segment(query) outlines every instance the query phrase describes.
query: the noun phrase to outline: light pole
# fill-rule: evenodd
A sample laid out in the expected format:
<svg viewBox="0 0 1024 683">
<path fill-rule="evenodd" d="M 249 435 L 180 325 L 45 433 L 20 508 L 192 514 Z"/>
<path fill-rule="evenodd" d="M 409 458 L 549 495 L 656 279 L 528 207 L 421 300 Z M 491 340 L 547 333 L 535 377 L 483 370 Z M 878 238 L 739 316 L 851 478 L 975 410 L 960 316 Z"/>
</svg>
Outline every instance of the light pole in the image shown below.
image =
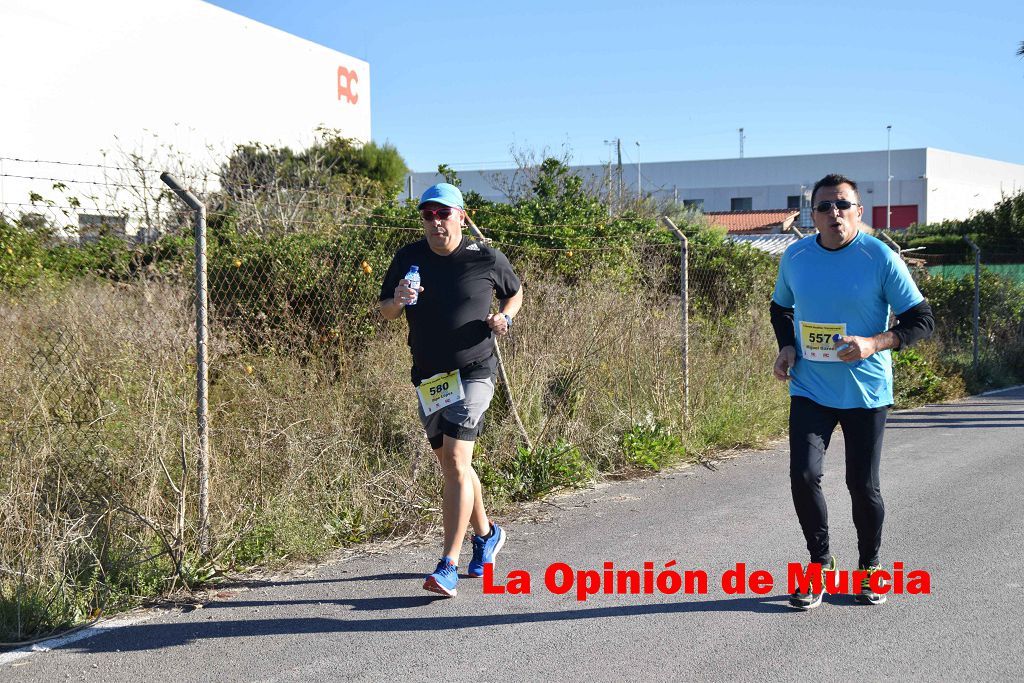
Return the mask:
<svg viewBox="0 0 1024 683">
<path fill-rule="evenodd" d="M 613 204 L 612 198 L 613 190 L 612 169 L 613 159 L 610 151 L 609 153 L 609 158 L 607 166 L 607 201 L 609 216 L 611 216 L 613 212 L 612 208 Z M 606 146 L 610 146 L 614 144 L 614 140 L 606 140 L 603 141 Z"/>
<path fill-rule="evenodd" d="M 801 184 L 800 189 L 800 197 L 799 206 L 800 212 L 799 219 L 800 227 L 803 228 L 811 227 L 812 223 L 810 217 L 810 213 L 811 209 L 809 200 L 806 196 L 807 185 Z"/>
<path fill-rule="evenodd" d="M 887 201 L 886 224 L 886 230 L 891 231 L 891 182 L 892 178 L 891 167 L 891 135 L 892 125 L 887 125 Z"/>
<path fill-rule="evenodd" d="M 638 195 L 638 201 L 642 200 L 642 191 L 641 168 L 641 162 L 640 145 L 639 141 L 635 141 L 637 148 L 638 157 L 637 161 Z"/>
<path fill-rule="evenodd" d="M 617 159 L 617 165 L 618 181 L 617 185 L 618 193 L 618 205 L 621 210 L 623 195 L 623 172 L 622 161 L 621 138 L 616 138 L 613 140 L 604 140 L 605 144 L 610 145 L 614 143 L 616 149 Z M 608 204 L 611 204 L 610 199 Z"/>
</svg>

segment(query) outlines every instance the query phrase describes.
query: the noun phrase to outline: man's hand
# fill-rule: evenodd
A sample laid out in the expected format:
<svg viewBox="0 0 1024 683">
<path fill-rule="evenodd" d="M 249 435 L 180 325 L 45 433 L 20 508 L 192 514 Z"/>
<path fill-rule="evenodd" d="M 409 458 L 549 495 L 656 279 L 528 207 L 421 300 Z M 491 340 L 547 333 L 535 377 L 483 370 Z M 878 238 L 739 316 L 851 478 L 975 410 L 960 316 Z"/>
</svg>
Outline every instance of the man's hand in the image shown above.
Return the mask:
<svg viewBox="0 0 1024 683">
<path fill-rule="evenodd" d="M 402 279 L 396 287 L 394 293 L 393 301 L 397 304 L 404 306 L 412 302 L 416 296 L 424 291 L 424 287 L 420 286 L 415 289 L 411 288 L 409 280 Z"/>
<path fill-rule="evenodd" d="M 839 359 L 845 362 L 854 362 L 868 357 L 880 350 L 875 337 L 843 336 L 839 336 L 835 342 L 837 351 L 837 355 Z"/>
<path fill-rule="evenodd" d="M 495 313 L 493 314 L 489 314 L 486 320 L 489 327 L 496 335 L 501 336 L 507 334 L 509 330 L 509 325 L 503 313 Z"/>
<path fill-rule="evenodd" d="M 786 381 L 790 380 L 789 371 L 795 364 L 796 358 L 796 349 L 792 346 L 785 346 L 779 351 L 773 367 L 773 374 L 775 378 L 781 381 Z"/>
<path fill-rule="evenodd" d="M 418 287 L 415 291 L 407 285 L 409 285 L 408 280 L 402 279 L 395 288 L 393 298 L 380 301 L 379 305 L 379 309 L 384 319 L 393 320 L 401 316 L 404 309 L 412 300 L 415 293 L 424 291 L 423 287 Z"/>
</svg>

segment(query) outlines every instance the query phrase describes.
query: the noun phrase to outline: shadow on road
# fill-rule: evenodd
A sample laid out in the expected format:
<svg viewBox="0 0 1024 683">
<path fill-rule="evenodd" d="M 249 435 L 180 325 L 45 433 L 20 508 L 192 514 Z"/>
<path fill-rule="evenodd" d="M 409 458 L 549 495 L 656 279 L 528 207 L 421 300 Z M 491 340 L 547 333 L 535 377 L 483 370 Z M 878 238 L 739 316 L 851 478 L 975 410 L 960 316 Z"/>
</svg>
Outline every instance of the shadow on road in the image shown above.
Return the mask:
<svg viewBox="0 0 1024 683">
<path fill-rule="evenodd" d="M 228 590 L 236 588 L 247 588 L 251 589 L 281 586 L 334 583 L 365 581 L 382 581 L 420 579 L 424 578 L 426 573 L 391 572 L 377 575 L 356 575 L 348 577 L 332 578 L 292 579 L 273 580 L 241 578 L 236 578 L 217 584 L 218 590 Z"/>
<path fill-rule="evenodd" d="M 1024 403 L 1020 410 L 986 410 L 982 408 L 971 409 L 966 407 L 962 409 L 952 408 L 948 406 L 936 406 L 934 410 L 927 407 L 908 413 L 897 413 L 890 415 L 887 421 L 887 429 L 921 429 L 934 428 L 953 429 L 976 428 L 1024 428 Z M 1001 406 L 1007 404 L 1000 402 Z"/>
<path fill-rule="evenodd" d="M 69 649 L 87 653 L 144 651 L 187 645 L 195 641 L 209 639 L 326 633 L 443 631 L 535 623 L 655 615 L 663 615 L 710 612 L 795 613 L 785 605 L 789 596 L 748 597 L 699 601 L 688 600 L 672 603 L 647 604 L 517 613 L 353 619 L 316 617 L 308 618 L 234 620 L 221 621 L 213 619 L 204 622 L 163 624 L 143 624 L 122 628 L 108 635 L 102 635 L 77 643 Z M 210 605 L 206 609 L 224 607 L 271 606 L 285 604 L 347 605 L 356 611 L 379 611 L 426 606 L 438 599 L 430 596 L 401 596 L 364 599 L 236 602 Z"/>
<path fill-rule="evenodd" d="M 886 429 L 922 429 L 935 428 L 958 429 L 983 428 L 1024 428 L 1024 418 L 1013 421 L 997 421 L 964 419 L 960 420 L 952 419 L 930 419 L 922 417 L 913 419 L 896 419 L 890 418 L 887 422 Z"/>
</svg>

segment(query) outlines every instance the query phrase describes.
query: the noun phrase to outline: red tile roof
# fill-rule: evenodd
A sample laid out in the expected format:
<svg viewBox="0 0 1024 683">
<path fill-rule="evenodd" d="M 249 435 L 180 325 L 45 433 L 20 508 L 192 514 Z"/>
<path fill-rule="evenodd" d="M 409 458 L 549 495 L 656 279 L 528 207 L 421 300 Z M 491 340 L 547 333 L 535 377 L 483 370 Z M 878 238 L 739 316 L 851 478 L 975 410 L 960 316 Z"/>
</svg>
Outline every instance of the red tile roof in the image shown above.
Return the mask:
<svg viewBox="0 0 1024 683">
<path fill-rule="evenodd" d="M 760 210 L 727 212 L 710 212 L 704 214 L 712 224 L 724 227 L 731 233 L 749 234 L 761 232 L 767 232 L 780 227 L 788 227 L 799 214 L 799 210 L 795 209 Z"/>
</svg>

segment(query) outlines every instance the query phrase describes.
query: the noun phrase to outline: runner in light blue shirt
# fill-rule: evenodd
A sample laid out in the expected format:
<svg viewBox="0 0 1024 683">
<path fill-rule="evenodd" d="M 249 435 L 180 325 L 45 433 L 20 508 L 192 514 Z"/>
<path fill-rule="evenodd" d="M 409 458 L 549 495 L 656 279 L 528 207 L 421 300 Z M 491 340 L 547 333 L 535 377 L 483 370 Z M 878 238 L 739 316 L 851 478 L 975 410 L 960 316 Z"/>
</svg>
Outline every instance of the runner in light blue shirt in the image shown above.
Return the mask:
<svg viewBox="0 0 1024 683">
<path fill-rule="evenodd" d="M 924 301 L 906 266 L 896 253 L 878 239 L 858 230 L 848 243 L 833 251 L 819 244 L 817 235 L 807 237 L 788 248 L 781 261 L 773 301 L 783 308 L 793 308 L 796 339 L 796 361 L 790 372 L 790 393 L 832 408 L 875 408 L 893 404 L 891 351 L 886 347 L 862 359 L 843 362 L 835 351 L 834 335 L 872 337 L 888 331 L 890 310 L 901 314 Z"/>
<path fill-rule="evenodd" d="M 934 326 L 932 314 L 901 259 L 880 241 L 861 231 L 863 210 L 855 181 L 834 173 L 819 180 L 812 191 L 813 221 L 819 234 L 803 239 L 788 248 L 781 261 L 771 308 L 772 323 L 780 348 L 772 371 L 778 379 L 790 382 L 790 473 L 793 501 L 812 561 L 821 565 L 824 571 L 836 569 L 836 557 L 830 553 L 827 508 L 820 484 L 823 473 L 824 456 L 836 424 L 841 425 L 846 447 L 846 480 L 851 496 L 858 541 L 859 567 L 865 574 L 857 598 L 868 605 L 885 602 L 885 588 L 869 578 L 881 569 L 879 558 L 884 511 L 879 478 L 882 441 L 887 414 L 893 400 L 891 349 L 904 348 L 930 334 Z M 791 608 L 807 610 L 821 605 L 823 590 L 812 587 L 807 592 L 798 588 L 789 599 Z M 889 329 L 890 312 L 897 313 L 897 324 Z"/>
</svg>

